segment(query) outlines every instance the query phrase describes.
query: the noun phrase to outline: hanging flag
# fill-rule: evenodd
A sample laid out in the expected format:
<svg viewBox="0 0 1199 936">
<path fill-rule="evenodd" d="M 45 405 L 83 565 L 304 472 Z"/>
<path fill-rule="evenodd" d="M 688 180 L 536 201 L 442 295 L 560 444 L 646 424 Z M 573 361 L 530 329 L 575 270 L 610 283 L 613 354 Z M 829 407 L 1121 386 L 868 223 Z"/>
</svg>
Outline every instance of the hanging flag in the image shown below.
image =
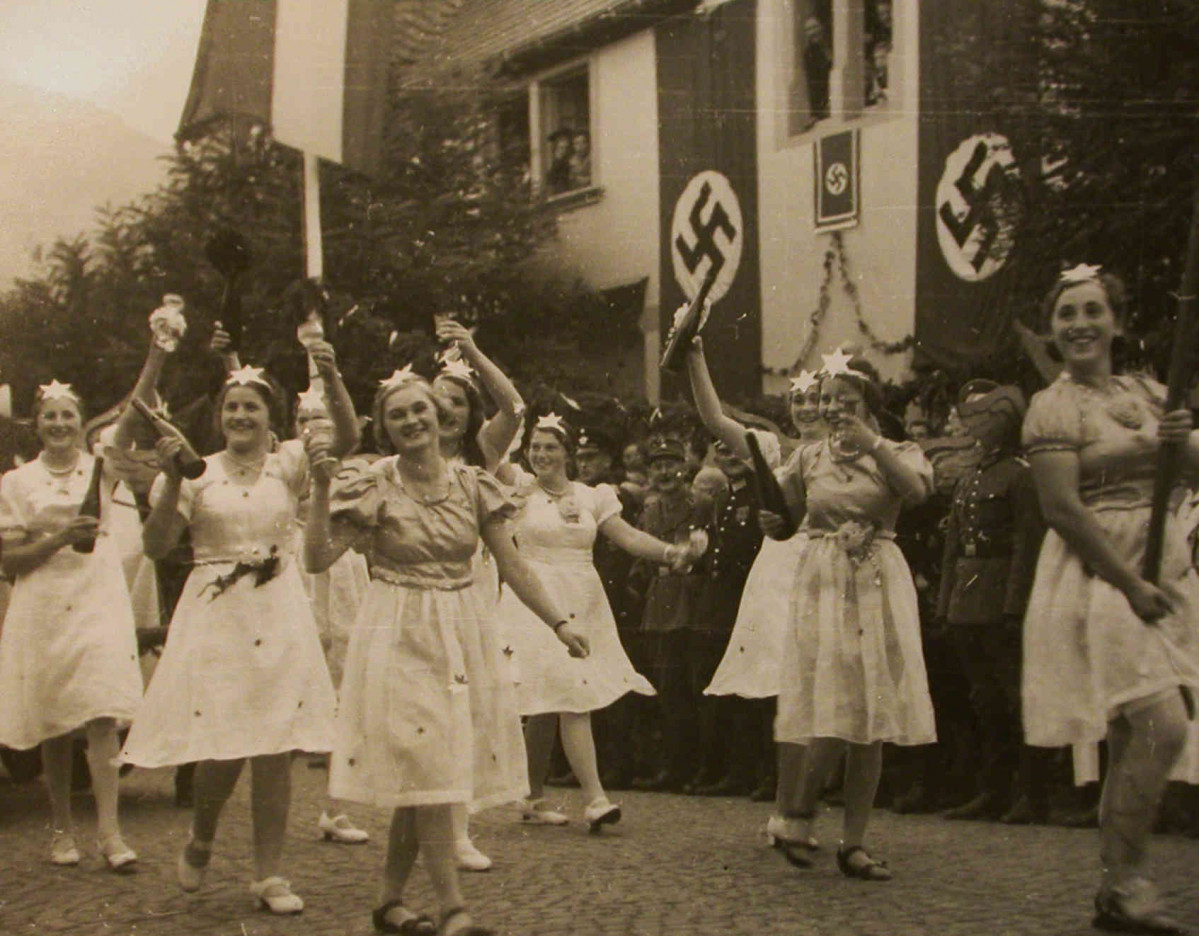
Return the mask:
<svg viewBox="0 0 1199 936">
<path fill-rule="evenodd" d="M 237 117 L 262 122 L 278 142 L 367 173 L 377 172 L 382 159 L 393 13 L 393 0 L 208 0 L 192 83 L 177 136 L 184 141 L 202 136 L 215 119 Z"/>
<path fill-rule="evenodd" d="M 858 169 L 859 133 L 857 127 L 845 131 L 821 137 L 813 144 L 814 166 L 815 227 L 819 231 L 828 231 L 856 225 L 858 219 L 859 173 Z"/>
<path fill-rule="evenodd" d="M 1012 301 L 1014 251 L 1020 237 L 1024 211 L 1020 166 L 1036 154 L 1019 152 L 1018 130 L 1007 106 L 1022 93 L 1021 82 L 1036 82 L 1035 44 L 1026 41 L 1031 29 L 1019 0 L 940 0 L 920 5 L 920 96 L 915 337 L 918 357 L 943 368 L 966 369 L 980 364 L 1014 342 Z"/>
<path fill-rule="evenodd" d="M 660 208 L 663 234 L 660 257 L 660 312 L 662 337 L 667 336 L 676 308 L 691 301 L 711 268 L 718 270 L 709 296 L 714 306 L 703 333 L 715 382 L 727 396 L 755 396 L 761 391 L 761 318 L 757 229 L 757 174 L 755 72 L 756 0 L 731 0 L 688 15 L 673 17 L 656 26 L 659 133 Z M 664 374 L 663 390 L 673 389 Z"/>
</svg>

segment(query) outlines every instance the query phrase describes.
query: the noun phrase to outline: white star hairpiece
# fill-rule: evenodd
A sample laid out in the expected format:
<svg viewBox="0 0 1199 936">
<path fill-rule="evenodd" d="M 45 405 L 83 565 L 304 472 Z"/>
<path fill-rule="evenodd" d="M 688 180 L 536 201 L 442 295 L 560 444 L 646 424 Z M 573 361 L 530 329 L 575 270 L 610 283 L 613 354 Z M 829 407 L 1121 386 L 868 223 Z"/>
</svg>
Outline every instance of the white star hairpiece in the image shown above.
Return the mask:
<svg viewBox="0 0 1199 936">
<path fill-rule="evenodd" d="M 862 376 L 848 367 L 852 357 L 840 347 L 830 354 L 822 354 L 823 370 L 830 378 L 845 376 Z"/>
<path fill-rule="evenodd" d="M 227 386 L 246 386 L 255 384 L 265 387 L 269 390 L 271 386 L 265 375 L 265 368 L 246 365 L 230 372 L 225 382 Z"/>
<path fill-rule="evenodd" d="M 315 388 L 312 387 L 297 396 L 297 411 L 327 411 L 328 408 L 323 393 Z"/>
<path fill-rule="evenodd" d="M 791 379 L 790 384 L 790 392 L 792 395 L 797 394 L 805 394 L 819 383 L 818 371 L 802 370 L 797 377 Z"/>
<path fill-rule="evenodd" d="M 460 358 L 443 360 L 442 366 L 441 375 L 467 381 L 473 381 L 475 376 L 475 372 L 465 361 Z"/>
<path fill-rule="evenodd" d="M 1059 283 L 1070 285 L 1074 285 L 1097 280 L 1102 272 L 1102 267 L 1099 265 L 1079 264 L 1070 269 L 1062 271 L 1059 277 Z"/>
<path fill-rule="evenodd" d="M 40 402 L 56 399 L 69 399 L 79 404 L 80 398 L 70 384 L 60 382 L 56 379 L 52 379 L 50 383 L 38 386 L 38 397 Z"/>
<path fill-rule="evenodd" d="M 549 413 L 538 418 L 534 428 L 540 430 L 555 430 L 564 434 L 568 431 L 562 417 L 553 413 Z"/>
<path fill-rule="evenodd" d="M 400 369 L 396 369 L 391 376 L 384 380 L 380 380 L 380 389 L 394 389 L 410 381 L 422 379 L 415 372 L 410 362 Z"/>
</svg>

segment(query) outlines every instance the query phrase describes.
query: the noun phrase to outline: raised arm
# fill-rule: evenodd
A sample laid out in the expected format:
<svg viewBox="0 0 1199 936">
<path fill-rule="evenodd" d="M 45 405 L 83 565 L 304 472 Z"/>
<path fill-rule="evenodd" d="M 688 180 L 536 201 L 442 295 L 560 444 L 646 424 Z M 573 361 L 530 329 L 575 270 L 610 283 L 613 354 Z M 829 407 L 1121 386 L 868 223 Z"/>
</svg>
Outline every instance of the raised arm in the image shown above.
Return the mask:
<svg viewBox="0 0 1199 936">
<path fill-rule="evenodd" d="M 156 389 L 161 372 L 170 352 L 151 341 L 144 363 L 130 398 L 140 400 L 153 409 L 158 402 Z M 116 425 L 114 440 L 114 446 L 119 449 L 130 449 L 133 444 L 133 432 L 132 427 L 135 421 L 141 418 L 128 402 L 121 413 Z"/>
<path fill-rule="evenodd" d="M 350 523 L 332 520 L 330 514 L 330 492 L 331 470 L 335 463 L 310 450 L 311 482 L 308 515 L 304 530 L 303 564 L 306 571 L 315 574 L 325 571 L 350 547 L 358 532 Z"/>
<path fill-rule="evenodd" d="M 688 374 L 696 407 L 704 426 L 740 458 L 749 461 L 750 452 L 745 440 L 746 428 L 725 414 L 707 366 L 701 336 L 696 336 L 688 346 L 686 357 Z"/>
<path fill-rule="evenodd" d="M 326 400 L 334 427 L 334 440 L 328 454 L 336 459 L 354 450 L 360 442 L 360 432 L 353 404 L 337 366 L 334 349 L 328 342 L 320 341 L 312 344 L 308 350 L 324 383 Z"/>
<path fill-rule="evenodd" d="M 509 378 L 478 348 L 469 330 L 459 322 L 445 319 L 438 325 L 437 336 L 440 341 L 451 341 L 457 344 L 464 360 L 477 372 L 481 383 L 497 406 L 497 412 L 479 430 L 478 441 L 487 462 L 485 467 L 491 472 L 501 462 L 519 431 L 526 404 Z"/>
</svg>

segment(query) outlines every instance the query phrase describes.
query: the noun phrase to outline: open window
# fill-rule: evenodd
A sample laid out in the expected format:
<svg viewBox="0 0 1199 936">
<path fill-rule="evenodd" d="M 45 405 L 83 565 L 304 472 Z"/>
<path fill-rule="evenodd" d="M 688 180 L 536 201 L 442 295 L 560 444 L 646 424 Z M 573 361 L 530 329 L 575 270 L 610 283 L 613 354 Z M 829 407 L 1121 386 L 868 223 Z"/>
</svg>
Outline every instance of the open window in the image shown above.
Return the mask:
<svg viewBox="0 0 1199 936">
<path fill-rule="evenodd" d="M 804 133 L 820 121 L 830 117 L 834 22 L 832 0 L 791 0 L 791 32 L 793 39 L 793 63 L 789 83 L 789 134 L 794 135 Z"/>
<path fill-rule="evenodd" d="M 541 166 L 543 191 L 550 198 L 590 188 L 593 184 L 591 156 L 590 83 L 588 69 L 584 66 L 542 80 L 538 85 L 541 131 L 543 136 Z"/>
</svg>

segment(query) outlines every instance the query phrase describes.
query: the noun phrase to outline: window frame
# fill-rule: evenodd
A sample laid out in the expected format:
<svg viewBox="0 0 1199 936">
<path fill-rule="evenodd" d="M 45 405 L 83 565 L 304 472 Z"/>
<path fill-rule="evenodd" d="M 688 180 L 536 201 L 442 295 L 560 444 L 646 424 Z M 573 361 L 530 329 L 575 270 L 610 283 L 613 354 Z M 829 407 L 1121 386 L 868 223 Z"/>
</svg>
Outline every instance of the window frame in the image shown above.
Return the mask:
<svg viewBox="0 0 1199 936">
<path fill-rule="evenodd" d="M 597 97 L 595 77 L 596 72 L 594 55 L 586 55 L 539 73 L 529 81 L 528 90 L 531 177 L 533 192 L 554 206 L 566 209 L 593 203 L 601 198 L 603 191 L 599 177 L 601 140 L 596 132 L 597 120 Z M 590 175 L 588 185 L 553 194 L 547 194 L 545 181 L 548 168 L 548 134 L 551 128 L 545 126 L 546 98 L 547 88 L 577 74 L 585 75 L 587 82 L 587 129 L 589 136 Z"/>
</svg>

